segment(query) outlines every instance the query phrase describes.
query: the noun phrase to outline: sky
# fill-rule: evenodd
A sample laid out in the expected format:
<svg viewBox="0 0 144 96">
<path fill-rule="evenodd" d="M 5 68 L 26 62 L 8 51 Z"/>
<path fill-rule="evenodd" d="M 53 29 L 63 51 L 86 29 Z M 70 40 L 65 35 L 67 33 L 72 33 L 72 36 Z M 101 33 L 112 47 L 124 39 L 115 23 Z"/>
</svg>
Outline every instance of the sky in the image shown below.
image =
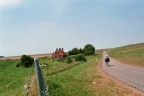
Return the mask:
<svg viewBox="0 0 144 96">
<path fill-rule="evenodd" d="M 68 51 L 74 48 L 83 48 L 87 44 L 92 44 L 96 49 L 111 48 L 132 44 L 144 42 L 144 0 L 40 0 L 0 0 L 0 56 L 14 56 L 26 54 L 28 55 L 33 54 L 37 54 L 50 53 L 54 52 L 56 48 L 64 48 L 65 51 Z"/>
</svg>

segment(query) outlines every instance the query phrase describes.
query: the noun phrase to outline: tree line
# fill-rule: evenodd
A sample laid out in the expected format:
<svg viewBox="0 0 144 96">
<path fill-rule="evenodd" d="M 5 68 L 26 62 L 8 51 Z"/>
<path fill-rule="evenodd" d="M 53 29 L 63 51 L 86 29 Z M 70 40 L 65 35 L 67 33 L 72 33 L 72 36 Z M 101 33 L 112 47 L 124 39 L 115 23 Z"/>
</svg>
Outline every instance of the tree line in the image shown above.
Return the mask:
<svg viewBox="0 0 144 96">
<path fill-rule="evenodd" d="M 85 57 L 86 56 L 94 55 L 95 53 L 95 47 L 93 45 L 89 44 L 88 44 L 86 45 L 85 45 L 83 49 L 79 48 L 81 49 L 75 48 L 71 49 L 73 50 L 68 51 L 68 56 L 66 58 L 66 63 L 69 64 L 73 62 L 72 57 L 73 56 L 74 56 L 74 60 L 77 61 L 85 61 L 86 62 L 87 61 Z M 24 67 L 31 67 L 34 61 L 35 60 L 31 57 L 27 55 L 23 55 L 20 60 L 20 62 L 16 64 L 16 67 L 21 67 L 19 66 Z"/>
<path fill-rule="evenodd" d="M 81 49 L 75 48 L 71 49 L 73 50 L 68 51 L 67 63 L 69 64 L 73 62 L 72 57 L 74 57 L 74 60 L 77 61 L 85 61 L 86 62 L 87 61 L 85 57 L 86 56 L 94 55 L 95 53 L 95 47 L 93 45 L 89 44 L 85 45 L 83 49 L 79 48 Z"/>
<path fill-rule="evenodd" d="M 68 52 L 69 57 L 71 55 L 73 55 L 82 54 L 86 56 L 93 55 L 95 54 L 95 47 L 93 45 L 89 44 L 85 45 L 83 49 L 79 48 L 81 49 L 75 48 L 74 48 Z"/>
</svg>

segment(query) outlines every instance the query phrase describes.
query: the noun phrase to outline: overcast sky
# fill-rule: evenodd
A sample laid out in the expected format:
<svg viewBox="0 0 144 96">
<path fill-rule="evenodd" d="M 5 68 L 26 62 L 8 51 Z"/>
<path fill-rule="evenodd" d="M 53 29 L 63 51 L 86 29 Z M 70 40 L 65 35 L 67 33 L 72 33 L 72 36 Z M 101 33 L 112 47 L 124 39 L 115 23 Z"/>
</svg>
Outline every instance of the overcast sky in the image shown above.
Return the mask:
<svg viewBox="0 0 144 96">
<path fill-rule="evenodd" d="M 65 51 L 68 51 L 75 47 L 79 48 L 83 48 L 87 44 L 92 44 L 96 49 L 107 48 L 111 48 L 131 44 L 144 42 L 144 0 L 0 0 L 0 55 L 5 56 L 13 56 L 27 54 L 35 54 L 50 53 L 54 52 L 56 48 L 64 48 Z"/>
</svg>

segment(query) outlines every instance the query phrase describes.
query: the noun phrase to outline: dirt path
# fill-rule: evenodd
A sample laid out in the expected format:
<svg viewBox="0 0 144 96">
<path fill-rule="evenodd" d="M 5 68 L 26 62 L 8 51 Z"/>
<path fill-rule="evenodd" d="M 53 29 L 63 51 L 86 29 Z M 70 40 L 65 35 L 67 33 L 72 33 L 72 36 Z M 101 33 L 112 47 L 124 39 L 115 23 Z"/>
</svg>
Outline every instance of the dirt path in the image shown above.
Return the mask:
<svg viewBox="0 0 144 96">
<path fill-rule="evenodd" d="M 123 64 L 120 64 L 122 63 L 116 61 L 111 58 L 110 66 L 109 67 L 107 66 L 106 65 L 104 61 L 105 55 L 106 55 L 104 52 L 102 64 L 102 68 L 106 73 L 119 80 L 126 83 L 131 86 L 141 91 L 142 92 L 144 92 L 144 68 L 140 68 L 136 67 Z"/>
</svg>

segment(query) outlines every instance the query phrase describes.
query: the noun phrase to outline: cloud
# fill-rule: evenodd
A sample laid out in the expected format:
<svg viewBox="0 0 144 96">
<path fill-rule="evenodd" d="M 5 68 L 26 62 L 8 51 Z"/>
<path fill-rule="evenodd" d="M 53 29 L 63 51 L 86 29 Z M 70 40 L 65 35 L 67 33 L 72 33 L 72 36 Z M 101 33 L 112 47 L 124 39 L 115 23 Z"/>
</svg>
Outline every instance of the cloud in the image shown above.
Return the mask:
<svg viewBox="0 0 144 96">
<path fill-rule="evenodd" d="M 20 5 L 25 1 L 23 0 L 0 0 L 0 8 L 4 8 L 16 6 Z"/>
</svg>

